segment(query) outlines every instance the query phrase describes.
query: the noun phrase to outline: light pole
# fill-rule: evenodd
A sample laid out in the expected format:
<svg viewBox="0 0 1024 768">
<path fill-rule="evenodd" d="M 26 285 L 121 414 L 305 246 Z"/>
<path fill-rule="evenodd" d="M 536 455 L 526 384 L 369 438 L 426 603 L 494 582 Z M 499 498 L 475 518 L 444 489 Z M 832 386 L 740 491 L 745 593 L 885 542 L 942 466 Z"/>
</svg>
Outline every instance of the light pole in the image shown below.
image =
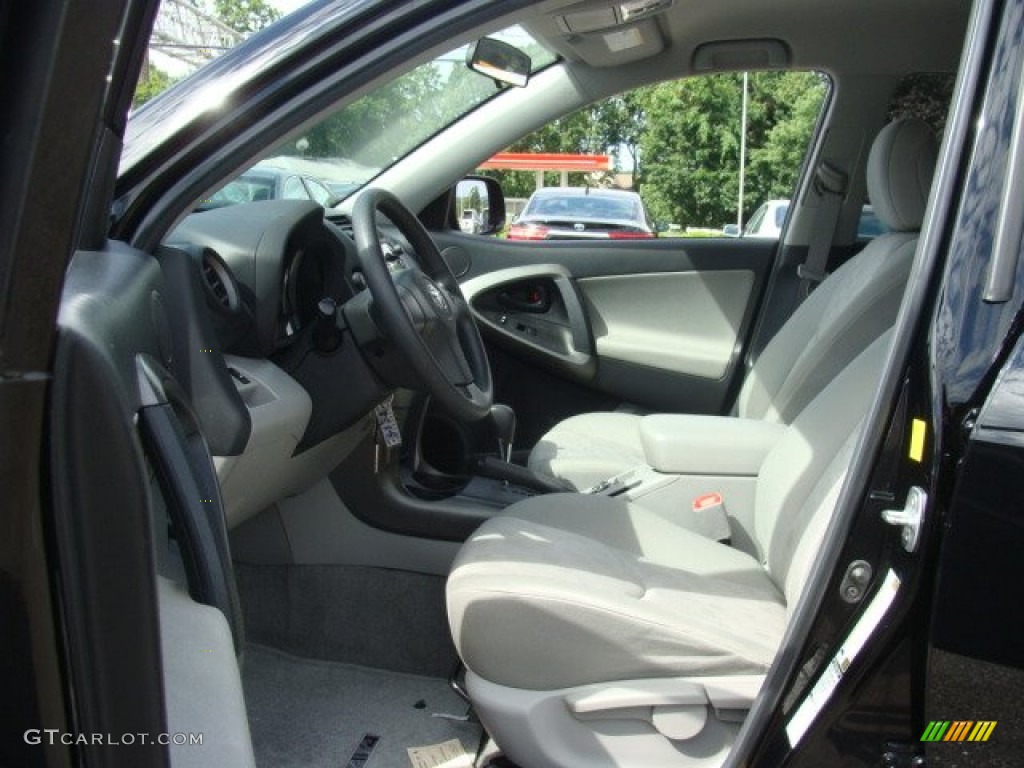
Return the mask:
<svg viewBox="0 0 1024 768">
<path fill-rule="evenodd" d="M 737 226 L 741 233 L 743 228 L 743 216 L 745 173 L 745 165 L 747 134 L 748 94 L 748 72 L 743 72 L 743 78 L 741 115 L 740 140 L 739 185 L 737 211 Z"/>
</svg>

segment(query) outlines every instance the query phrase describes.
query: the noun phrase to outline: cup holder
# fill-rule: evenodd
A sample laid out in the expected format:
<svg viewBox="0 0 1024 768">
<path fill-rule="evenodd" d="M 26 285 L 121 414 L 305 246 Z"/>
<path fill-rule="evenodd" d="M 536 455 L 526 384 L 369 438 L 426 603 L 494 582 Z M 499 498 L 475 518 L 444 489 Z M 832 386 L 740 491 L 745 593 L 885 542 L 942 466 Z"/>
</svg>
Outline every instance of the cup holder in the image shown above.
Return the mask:
<svg viewBox="0 0 1024 768">
<path fill-rule="evenodd" d="M 454 478 L 466 478 L 470 473 L 471 450 L 469 437 L 461 424 L 443 415 L 430 413 L 424 417 L 418 442 L 419 454 L 417 465 L 418 473 L 438 474 Z"/>
</svg>

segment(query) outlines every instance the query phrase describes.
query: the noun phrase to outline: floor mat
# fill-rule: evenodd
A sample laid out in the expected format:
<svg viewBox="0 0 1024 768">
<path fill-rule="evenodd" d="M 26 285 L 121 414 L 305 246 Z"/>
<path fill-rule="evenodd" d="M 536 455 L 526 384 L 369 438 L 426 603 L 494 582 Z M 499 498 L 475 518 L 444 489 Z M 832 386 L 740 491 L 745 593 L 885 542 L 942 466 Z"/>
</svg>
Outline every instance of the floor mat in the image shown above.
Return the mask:
<svg viewBox="0 0 1024 768">
<path fill-rule="evenodd" d="M 458 739 L 467 750 L 474 753 L 481 734 L 480 725 L 433 717 L 433 713 L 466 714 L 466 705 L 442 679 L 393 672 L 339 663 L 296 658 L 264 646 L 246 645 L 243 670 L 243 681 L 257 765 L 261 768 L 346 768 L 367 733 L 379 737 L 368 760 L 359 764 L 369 768 L 412 768 L 407 749 Z"/>
</svg>

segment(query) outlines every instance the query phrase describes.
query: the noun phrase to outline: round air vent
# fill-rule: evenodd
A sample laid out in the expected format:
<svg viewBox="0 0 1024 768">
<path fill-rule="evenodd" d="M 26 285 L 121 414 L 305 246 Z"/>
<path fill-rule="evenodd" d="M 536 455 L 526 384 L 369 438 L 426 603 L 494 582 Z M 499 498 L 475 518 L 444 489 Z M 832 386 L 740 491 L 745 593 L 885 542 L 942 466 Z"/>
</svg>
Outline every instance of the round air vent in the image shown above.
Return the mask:
<svg viewBox="0 0 1024 768">
<path fill-rule="evenodd" d="M 239 304 L 238 289 L 231 271 L 218 253 L 208 248 L 203 250 L 201 261 L 201 268 L 204 286 L 207 290 L 207 297 L 215 308 L 232 313 L 237 311 Z"/>
</svg>

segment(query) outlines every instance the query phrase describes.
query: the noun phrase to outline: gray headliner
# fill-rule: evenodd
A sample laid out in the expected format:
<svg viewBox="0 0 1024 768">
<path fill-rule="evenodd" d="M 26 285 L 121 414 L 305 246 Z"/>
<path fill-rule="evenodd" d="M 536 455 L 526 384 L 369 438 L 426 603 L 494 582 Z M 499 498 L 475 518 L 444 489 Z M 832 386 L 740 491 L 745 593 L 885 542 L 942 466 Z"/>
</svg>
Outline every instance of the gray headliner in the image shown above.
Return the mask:
<svg viewBox="0 0 1024 768">
<path fill-rule="evenodd" d="M 744 0 L 675 0 L 671 7 L 656 19 L 666 44 L 663 53 L 643 61 L 642 66 L 657 79 L 687 75 L 695 47 L 713 41 L 774 38 L 785 42 L 792 53 L 792 67 L 832 72 L 901 74 L 924 71 L 952 71 L 956 68 L 970 4 L 957 0 L 910 0 L 901 3 L 888 0 L 776 0 L 772 2 Z M 570 10 L 607 7 L 613 3 L 606 1 L 563 4 L 556 10 L 549 7 L 523 26 L 570 61 L 586 61 L 581 49 L 589 35 L 565 35 L 557 24 L 556 17 Z M 605 57 L 590 56 L 586 63 L 598 67 L 615 66 L 618 58 L 609 51 Z"/>
</svg>

